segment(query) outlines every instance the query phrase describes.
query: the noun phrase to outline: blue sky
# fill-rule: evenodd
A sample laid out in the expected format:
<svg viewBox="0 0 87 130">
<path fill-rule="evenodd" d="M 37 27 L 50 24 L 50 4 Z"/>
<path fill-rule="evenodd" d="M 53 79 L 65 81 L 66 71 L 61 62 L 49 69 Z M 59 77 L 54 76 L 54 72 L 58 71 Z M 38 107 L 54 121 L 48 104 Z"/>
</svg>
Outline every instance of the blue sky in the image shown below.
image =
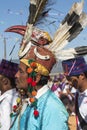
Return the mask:
<svg viewBox="0 0 87 130">
<path fill-rule="evenodd" d="M 9 27 L 15 25 L 26 25 L 27 20 L 29 12 L 28 13 L 29 0 L 0 0 L 1 1 L 0 14 L 0 59 L 4 58 L 4 37 L 6 40 L 6 58 L 9 59 L 14 58 L 12 59 L 17 59 L 18 57 L 18 52 L 20 43 L 22 39 L 22 37 L 17 34 L 11 33 L 7 33 L 3 31 Z M 56 4 L 53 5 L 53 8 L 49 14 L 51 18 L 49 18 L 51 21 L 52 16 L 54 20 L 56 20 L 55 24 L 54 24 L 51 29 L 51 26 L 45 26 L 44 29 L 48 31 L 53 36 L 54 33 L 62 20 L 68 12 L 74 2 L 79 2 L 79 0 L 53 0 L 56 1 Z M 81 33 L 79 36 L 66 46 L 66 48 L 70 48 L 79 46 L 83 45 L 87 45 L 87 26 Z M 83 10 L 87 13 L 87 0 L 83 0 L 85 1 L 84 8 Z M 16 46 L 12 54 L 13 55 L 9 55 L 14 45 L 16 45 Z"/>
</svg>

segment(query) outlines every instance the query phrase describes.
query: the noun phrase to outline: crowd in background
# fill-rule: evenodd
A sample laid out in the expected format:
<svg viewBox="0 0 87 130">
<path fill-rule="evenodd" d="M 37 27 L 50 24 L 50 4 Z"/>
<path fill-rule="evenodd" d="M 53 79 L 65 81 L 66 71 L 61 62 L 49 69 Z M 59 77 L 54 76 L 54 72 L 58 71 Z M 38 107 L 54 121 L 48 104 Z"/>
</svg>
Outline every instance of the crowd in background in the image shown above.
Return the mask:
<svg viewBox="0 0 87 130">
<path fill-rule="evenodd" d="M 71 83 L 70 85 L 63 73 L 59 73 L 59 74 L 52 76 L 50 76 L 48 83 L 48 85 L 50 88 L 56 95 L 57 96 L 61 99 L 66 108 L 70 115 L 75 115 L 75 96 L 76 90 L 72 85 L 71 87 Z"/>
</svg>

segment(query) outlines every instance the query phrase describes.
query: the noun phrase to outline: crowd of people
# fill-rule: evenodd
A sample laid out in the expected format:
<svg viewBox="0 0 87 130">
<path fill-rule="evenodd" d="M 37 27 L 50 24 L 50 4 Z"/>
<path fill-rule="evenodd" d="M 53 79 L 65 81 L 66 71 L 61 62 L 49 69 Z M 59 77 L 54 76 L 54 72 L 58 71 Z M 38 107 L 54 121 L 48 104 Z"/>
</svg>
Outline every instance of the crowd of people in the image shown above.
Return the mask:
<svg viewBox="0 0 87 130">
<path fill-rule="evenodd" d="M 62 73 L 60 73 L 54 76 L 51 76 L 48 82 L 48 85 L 53 92 L 61 99 L 64 104 L 66 108 L 69 113 L 69 115 L 73 115 L 71 114 L 75 115 L 75 99 L 76 89 L 70 84 L 66 78 L 66 76 Z"/>
</svg>

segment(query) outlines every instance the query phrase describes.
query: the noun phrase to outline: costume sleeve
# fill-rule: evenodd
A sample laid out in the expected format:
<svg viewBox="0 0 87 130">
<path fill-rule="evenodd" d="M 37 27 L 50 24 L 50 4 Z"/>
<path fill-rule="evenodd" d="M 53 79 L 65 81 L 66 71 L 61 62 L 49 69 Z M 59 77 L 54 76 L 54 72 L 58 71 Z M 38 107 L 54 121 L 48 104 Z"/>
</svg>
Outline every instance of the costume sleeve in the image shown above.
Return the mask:
<svg viewBox="0 0 87 130">
<path fill-rule="evenodd" d="M 68 117 L 68 113 L 66 111 L 64 106 L 59 102 L 59 104 L 57 103 L 58 104 L 54 103 L 56 104 L 52 104 L 52 106 L 48 105 L 44 111 L 43 117 L 42 130 L 68 130 L 68 122 L 67 124 Z"/>
</svg>

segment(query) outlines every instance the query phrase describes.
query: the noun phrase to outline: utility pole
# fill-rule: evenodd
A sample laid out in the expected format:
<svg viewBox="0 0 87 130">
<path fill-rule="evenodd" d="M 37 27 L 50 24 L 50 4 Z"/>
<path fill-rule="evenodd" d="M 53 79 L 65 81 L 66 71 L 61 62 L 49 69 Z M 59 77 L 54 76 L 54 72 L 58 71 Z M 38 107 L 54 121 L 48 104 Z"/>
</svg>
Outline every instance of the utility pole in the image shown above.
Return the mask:
<svg viewBox="0 0 87 130">
<path fill-rule="evenodd" d="M 4 38 L 4 59 L 6 59 L 6 38 Z"/>
</svg>

